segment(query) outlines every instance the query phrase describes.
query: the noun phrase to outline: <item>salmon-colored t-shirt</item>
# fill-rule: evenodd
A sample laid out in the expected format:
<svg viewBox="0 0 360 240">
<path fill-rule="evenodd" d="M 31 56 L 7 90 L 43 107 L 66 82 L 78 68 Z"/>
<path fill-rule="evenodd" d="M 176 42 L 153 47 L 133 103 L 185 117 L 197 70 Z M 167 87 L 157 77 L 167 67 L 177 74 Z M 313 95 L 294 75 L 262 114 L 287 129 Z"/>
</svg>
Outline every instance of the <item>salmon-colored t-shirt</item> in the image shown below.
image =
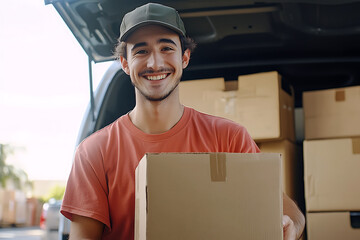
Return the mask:
<svg viewBox="0 0 360 240">
<path fill-rule="evenodd" d="M 108 126 L 96 132 L 83 141 L 77 148 L 73 165 L 68 181 L 60 213 L 71 220 L 73 214 L 89 217 L 98 220 L 106 225 L 102 239 L 130 240 L 134 238 L 135 190 L 135 169 L 145 153 L 158 152 L 235 152 L 252 153 L 259 152 L 259 148 L 251 138 L 245 128 L 229 120 L 204 114 L 189 108 L 185 107 L 183 115 L 179 122 L 170 130 L 161 134 L 146 134 L 133 125 L 128 115 L 124 115 Z"/>
</svg>

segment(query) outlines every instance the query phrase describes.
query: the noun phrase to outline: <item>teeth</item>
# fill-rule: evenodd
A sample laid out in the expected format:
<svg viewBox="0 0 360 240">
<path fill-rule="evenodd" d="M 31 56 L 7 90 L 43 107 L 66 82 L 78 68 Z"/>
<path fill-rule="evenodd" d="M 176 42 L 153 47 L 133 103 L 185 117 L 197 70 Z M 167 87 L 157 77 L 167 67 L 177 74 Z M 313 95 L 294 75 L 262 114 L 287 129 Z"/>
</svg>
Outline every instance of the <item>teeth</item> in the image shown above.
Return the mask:
<svg viewBox="0 0 360 240">
<path fill-rule="evenodd" d="M 147 76 L 147 79 L 150 80 L 160 80 L 165 78 L 166 76 L 166 74 L 162 74 L 162 75 L 151 76 Z"/>
</svg>

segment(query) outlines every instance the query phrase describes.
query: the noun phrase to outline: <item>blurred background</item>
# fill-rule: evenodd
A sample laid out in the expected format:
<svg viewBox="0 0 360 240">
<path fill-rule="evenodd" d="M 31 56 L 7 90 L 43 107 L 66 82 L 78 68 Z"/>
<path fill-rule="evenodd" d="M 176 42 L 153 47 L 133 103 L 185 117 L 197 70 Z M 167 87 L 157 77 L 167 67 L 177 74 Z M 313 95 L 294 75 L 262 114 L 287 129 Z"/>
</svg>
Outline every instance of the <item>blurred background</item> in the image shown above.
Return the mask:
<svg viewBox="0 0 360 240">
<path fill-rule="evenodd" d="M 61 199 L 70 169 L 78 130 L 89 99 L 89 90 L 88 61 L 87 56 L 59 15 L 51 5 L 45 6 L 44 0 L 18 0 L 16 1 L 3 1 L 0 10 L 0 158 L 0 239 L 10 239 L 12 235 L 7 233 L 5 228 L 10 227 L 39 226 L 44 204 Z M 109 63 L 93 64 L 93 80 L 95 89 Z"/>
</svg>

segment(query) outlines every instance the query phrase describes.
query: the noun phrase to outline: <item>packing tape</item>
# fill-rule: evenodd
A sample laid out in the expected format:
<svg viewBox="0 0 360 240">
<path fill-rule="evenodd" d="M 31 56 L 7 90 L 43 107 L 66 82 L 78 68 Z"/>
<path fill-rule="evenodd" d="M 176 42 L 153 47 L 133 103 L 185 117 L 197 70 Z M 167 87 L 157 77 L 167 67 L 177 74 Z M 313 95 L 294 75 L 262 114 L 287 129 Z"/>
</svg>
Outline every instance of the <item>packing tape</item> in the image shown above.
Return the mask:
<svg viewBox="0 0 360 240">
<path fill-rule="evenodd" d="M 360 138 L 352 138 L 352 144 L 353 150 L 353 154 L 360 154 Z"/>
<path fill-rule="evenodd" d="M 210 156 L 210 166 L 211 180 L 214 181 L 218 182 L 222 181 L 226 181 L 226 154 L 224 153 L 211 153 Z"/>
<path fill-rule="evenodd" d="M 343 90 L 339 90 L 335 92 L 335 101 L 345 101 L 345 91 Z"/>
<path fill-rule="evenodd" d="M 225 81 L 224 84 L 225 88 L 224 91 L 237 91 L 238 89 L 238 82 L 237 80 L 233 80 L 231 81 Z"/>
</svg>

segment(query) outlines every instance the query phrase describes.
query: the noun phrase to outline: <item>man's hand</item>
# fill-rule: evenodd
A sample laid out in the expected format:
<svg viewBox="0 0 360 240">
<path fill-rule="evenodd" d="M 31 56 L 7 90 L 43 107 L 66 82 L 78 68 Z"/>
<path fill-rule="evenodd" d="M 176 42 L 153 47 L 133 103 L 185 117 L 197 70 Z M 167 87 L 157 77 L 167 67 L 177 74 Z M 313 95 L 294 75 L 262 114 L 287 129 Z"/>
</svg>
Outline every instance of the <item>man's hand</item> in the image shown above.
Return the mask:
<svg viewBox="0 0 360 240">
<path fill-rule="evenodd" d="M 282 219 L 283 227 L 283 240 L 296 240 L 297 230 L 294 223 L 289 216 L 285 215 L 283 215 L 283 221 Z"/>
<path fill-rule="evenodd" d="M 292 201 L 284 192 L 283 197 L 283 235 L 283 239 L 286 240 L 296 240 L 300 238 L 303 232 L 305 225 L 305 217 L 297 206 L 294 201 Z"/>
</svg>

